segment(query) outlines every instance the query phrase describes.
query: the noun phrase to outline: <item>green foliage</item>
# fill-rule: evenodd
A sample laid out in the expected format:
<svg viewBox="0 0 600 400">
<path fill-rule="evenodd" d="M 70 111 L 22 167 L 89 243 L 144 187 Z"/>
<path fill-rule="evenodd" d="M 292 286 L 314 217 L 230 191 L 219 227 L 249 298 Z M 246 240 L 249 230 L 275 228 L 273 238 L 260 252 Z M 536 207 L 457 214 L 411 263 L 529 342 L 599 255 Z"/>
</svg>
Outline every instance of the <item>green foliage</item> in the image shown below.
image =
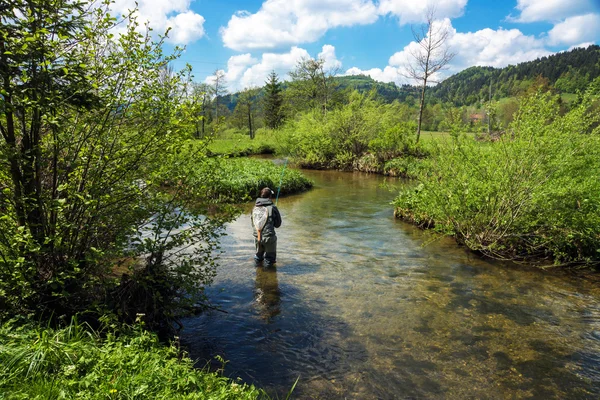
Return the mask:
<svg viewBox="0 0 600 400">
<path fill-rule="evenodd" d="M 35 398 L 56 399 L 253 399 L 264 397 L 264 393 L 251 386 L 233 381 L 213 372 L 194 368 L 193 362 L 174 345 L 162 345 L 156 336 L 138 327 L 128 328 L 116 334 L 110 331 L 100 335 L 86 326 L 73 321 L 68 327 L 61 329 L 42 328 L 29 325 L 19 325 L 9 321 L 0 328 L 0 399 L 30 399 Z"/>
<path fill-rule="evenodd" d="M 565 115 L 560 115 L 557 97 L 548 93 L 536 92 L 523 100 L 508 133 L 495 143 L 476 143 L 458 132 L 452 142 L 440 144 L 430 170 L 420 175 L 420 184 L 414 189 L 403 192 L 395 201 L 397 215 L 426 227 L 433 227 L 440 232 L 454 235 L 459 242 L 492 257 L 513 259 L 550 258 L 558 264 L 594 264 L 600 262 L 600 179 L 600 114 L 592 111 L 600 93 L 600 80 L 596 80 L 589 88 L 580 104 Z"/>
<path fill-rule="evenodd" d="M 318 111 L 304 113 L 294 120 L 288 121 L 281 131 L 283 139 L 278 150 L 284 154 L 289 154 L 302 166 L 312 168 L 335 168 L 345 170 L 359 169 L 382 173 L 384 163 L 394 158 L 406 155 L 424 156 L 426 152 L 423 146 L 417 146 L 412 137 L 414 126 L 412 122 L 405 122 L 410 118 L 407 106 L 398 103 L 382 104 L 373 98 L 373 93 L 364 95 L 354 90 L 349 97 L 348 104 L 333 110 L 324 115 Z M 374 157 L 373 163 L 364 157 L 368 154 Z"/>
<path fill-rule="evenodd" d="M 283 115 L 282 111 L 283 101 L 282 86 L 278 79 L 277 75 L 273 70 L 266 81 L 264 88 L 263 106 L 265 119 L 265 125 L 270 129 L 275 129 L 281 126 L 283 122 Z"/>
<path fill-rule="evenodd" d="M 500 98 L 520 95 L 526 92 L 534 80 L 539 76 L 546 78 L 549 84 L 562 91 L 573 92 L 584 89 L 592 80 L 600 76 L 600 46 L 594 45 L 585 48 L 576 48 L 570 51 L 558 53 L 535 60 L 501 68 L 485 67 L 472 67 L 452 76 L 431 89 L 431 97 L 437 101 L 451 102 L 457 105 L 468 105 L 487 100 L 489 96 L 489 86 L 491 81 L 493 95 L 496 100 Z"/>
<path fill-rule="evenodd" d="M 256 88 L 247 88 L 239 94 L 237 104 L 231 118 L 236 127 L 240 128 L 247 129 L 248 135 L 250 139 L 254 139 L 257 127 L 257 116 L 260 111 L 260 101 L 257 99 L 261 89 Z"/>
<path fill-rule="evenodd" d="M 147 318 L 173 315 L 173 298 L 190 300 L 209 282 L 214 271 L 214 260 L 211 256 L 222 221 L 203 218 L 192 211 L 193 194 L 200 194 L 186 179 L 190 165 L 201 165 L 206 158 L 203 151 L 189 153 L 186 159 L 174 159 L 195 132 L 198 119 L 197 99 L 187 95 L 190 81 L 189 70 L 175 72 L 167 65 L 178 56 L 162 54 L 163 39 L 153 42 L 151 36 L 138 33 L 138 22 L 130 18 L 122 23 L 125 32 L 117 38 L 111 32 L 117 22 L 108 13 L 108 2 L 94 7 L 78 2 L 18 1 L 0 9 L 3 93 L 0 102 L 0 159 L 0 303 L 2 312 L 58 316 L 72 314 L 119 300 L 128 302 L 111 306 L 132 318 L 136 311 L 132 299 L 137 297 Z M 128 278 L 120 282 L 110 278 L 111 269 L 122 258 L 129 259 L 133 270 Z M 164 191 L 165 182 L 187 183 L 187 190 Z M 177 251 L 193 243 L 204 243 L 187 252 Z M 151 312 L 144 306 L 151 298 L 153 305 Z M 171 282 L 164 290 L 158 287 L 160 282 Z"/>
<path fill-rule="evenodd" d="M 208 145 L 208 151 L 210 155 L 215 155 L 237 157 L 242 156 L 262 154 L 273 154 L 277 147 L 278 132 L 263 128 L 257 130 L 255 138 L 251 140 L 248 135 L 236 129 L 232 129 L 226 130 L 220 134 L 218 138 L 211 140 Z"/>
<path fill-rule="evenodd" d="M 376 81 L 369 76 L 361 75 L 352 75 L 348 76 L 338 76 L 334 78 L 340 89 L 358 90 L 361 93 L 368 93 L 375 90 L 377 97 L 386 103 L 391 103 L 397 101 L 413 106 L 414 104 L 414 99 L 420 96 L 419 88 L 411 85 L 406 84 L 399 86 L 392 82 L 385 83 Z"/>
<path fill-rule="evenodd" d="M 274 190 L 278 188 L 284 166 L 279 166 L 267 160 L 244 158 L 222 158 L 218 157 L 211 159 L 209 163 L 204 165 L 202 170 L 198 170 L 195 176 L 205 185 L 205 198 L 213 202 L 224 203 L 239 203 L 258 197 L 260 190 L 265 187 L 269 187 Z M 285 195 L 304 191 L 312 187 L 312 182 L 305 177 L 302 173 L 294 169 L 286 168 L 283 177 L 280 194 Z"/>
<path fill-rule="evenodd" d="M 321 59 L 302 59 L 297 64 L 296 68 L 288 74 L 292 79 L 286 92 L 286 96 L 289 107 L 296 111 L 300 111 L 319 110 L 324 113 L 331 109 L 334 101 L 337 85 L 334 75 L 336 71 L 330 71 L 325 68 L 325 60 Z"/>
</svg>

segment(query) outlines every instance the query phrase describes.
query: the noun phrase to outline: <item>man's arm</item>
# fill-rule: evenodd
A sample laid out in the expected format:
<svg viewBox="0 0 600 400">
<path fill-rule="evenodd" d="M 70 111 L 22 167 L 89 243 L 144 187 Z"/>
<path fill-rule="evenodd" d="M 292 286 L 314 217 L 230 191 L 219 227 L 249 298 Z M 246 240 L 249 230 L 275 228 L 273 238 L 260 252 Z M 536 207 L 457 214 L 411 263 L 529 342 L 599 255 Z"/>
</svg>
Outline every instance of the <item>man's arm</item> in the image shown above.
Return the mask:
<svg viewBox="0 0 600 400">
<path fill-rule="evenodd" d="M 273 206 L 273 220 L 274 226 L 275 228 L 279 228 L 281 225 L 282 221 L 281 216 L 277 207 L 275 206 Z"/>
</svg>

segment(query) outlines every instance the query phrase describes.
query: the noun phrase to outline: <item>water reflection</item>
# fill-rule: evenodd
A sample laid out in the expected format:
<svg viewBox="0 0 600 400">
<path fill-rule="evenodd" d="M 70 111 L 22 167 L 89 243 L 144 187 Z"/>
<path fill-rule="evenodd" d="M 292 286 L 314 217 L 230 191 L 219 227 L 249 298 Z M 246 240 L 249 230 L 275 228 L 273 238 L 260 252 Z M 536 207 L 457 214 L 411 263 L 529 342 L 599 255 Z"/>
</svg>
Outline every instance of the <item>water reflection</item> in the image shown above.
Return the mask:
<svg viewBox="0 0 600 400">
<path fill-rule="evenodd" d="M 280 314 L 281 294 L 279 287 L 276 267 L 267 267 L 259 266 L 256 268 L 255 299 L 260 315 L 267 323 L 271 323 L 273 318 Z"/>
</svg>

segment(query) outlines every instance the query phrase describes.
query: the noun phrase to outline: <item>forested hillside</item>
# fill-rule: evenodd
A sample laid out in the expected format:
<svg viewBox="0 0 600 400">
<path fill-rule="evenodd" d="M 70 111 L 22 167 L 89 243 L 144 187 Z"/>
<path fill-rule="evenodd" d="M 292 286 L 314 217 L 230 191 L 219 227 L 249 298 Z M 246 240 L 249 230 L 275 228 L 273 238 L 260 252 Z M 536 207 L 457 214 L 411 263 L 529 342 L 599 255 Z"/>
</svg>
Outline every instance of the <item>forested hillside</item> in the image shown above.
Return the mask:
<svg viewBox="0 0 600 400">
<path fill-rule="evenodd" d="M 501 68 L 474 66 L 466 69 L 450 77 L 428 90 L 427 101 L 431 103 L 443 103 L 450 102 L 457 106 L 472 105 L 489 99 L 490 83 L 493 99 L 516 96 L 527 90 L 536 79 L 542 78 L 544 82 L 552 86 L 560 93 L 575 93 L 579 90 L 584 90 L 594 78 L 600 76 L 600 46 L 594 45 L 585 49 L 579 48 L 535 60 Z M 377 81 L 366 75 L 354 75 L 350 76 L 336 76 L 334 80 L 339 90 L 355 89 L 362 93 L 368 92 L 375 88 L 381 99 L 387 103 L 397 100 L 412 106 L 420 94 L 419 88 L 408 84 L 399 86 L 392 82 L 386 83 Z M 222 103 L 231 111 L 236 108 L 238 93 L 223 96 Z M 282 88 L 286 90 L 288 83 L 283 81 Z"/>
<path fill-rule="evenodd" d="M 600 46 L 594 45 L 585 49 L 579 48 L 545 57 L 532 61 L 519 64 L 515 66 L 511 65 L 504 68 L 482 67 L 472 67 L 450 77 L 431 89 L 430 94 L 433 98 L 443 102 L 450 101 L 457 105 L 470 105 L 482 100 L 487 100 L 489 96 L 489 85 L 492 84 L 492 96 L 496 99 L 517 95 L 526 90 L 538 76 L 547 79 L 547 83 L 555 87 L 557 91 L 565 93 L 574 93 L 579 90 L 583 90 L 592 80 L 600 75 Z"/>
</svg>

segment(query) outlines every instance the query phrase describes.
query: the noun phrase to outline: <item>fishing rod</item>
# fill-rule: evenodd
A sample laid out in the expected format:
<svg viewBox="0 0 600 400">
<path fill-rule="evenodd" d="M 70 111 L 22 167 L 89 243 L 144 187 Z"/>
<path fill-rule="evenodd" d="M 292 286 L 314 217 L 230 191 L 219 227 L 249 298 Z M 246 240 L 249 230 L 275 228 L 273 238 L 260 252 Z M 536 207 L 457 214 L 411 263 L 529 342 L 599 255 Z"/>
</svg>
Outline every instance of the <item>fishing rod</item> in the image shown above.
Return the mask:
<svg viewBox="0 0 600 400">
<path fill-rule="evenodd" d="M 277 192 L 276 200 L 276 204 L 275 205 L 277 206 L 279 196 L 283 177 L 288 164 L 288 159 L 286 159 L 280 178 L 279 186 Z"/>
</svg>

